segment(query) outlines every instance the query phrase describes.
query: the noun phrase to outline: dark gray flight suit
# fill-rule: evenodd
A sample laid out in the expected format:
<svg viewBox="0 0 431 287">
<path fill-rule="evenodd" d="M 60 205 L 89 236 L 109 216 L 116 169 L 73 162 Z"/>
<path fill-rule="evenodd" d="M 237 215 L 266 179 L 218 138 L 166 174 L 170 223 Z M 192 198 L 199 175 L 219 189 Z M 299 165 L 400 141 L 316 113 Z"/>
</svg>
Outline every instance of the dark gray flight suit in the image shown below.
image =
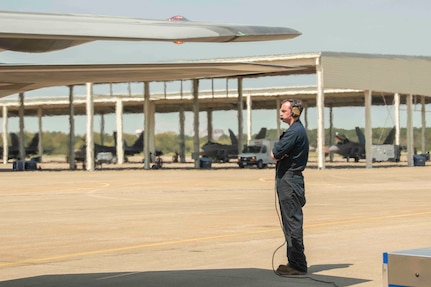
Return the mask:
<svg viewBox="0 0 431 287">
<path fill-rule="evenodd" d="M 284 232 L 287 244 L 287 252 L 288 264 L 292 267 L 300 271 L 307 272 L 307 264 L 304 252 L 303 235 L 303 216 L 302 207 L 306 204 L 303 173 L 302 172 L 307 165 L 309 149 L 309 143 L 305 128 L 298 119 L 281 135 L 279 140 L 275 145 L 272 151 L 277 160 L 276 171 L 276 179 L 277 193 L 279 201 Z"/>
</svg>

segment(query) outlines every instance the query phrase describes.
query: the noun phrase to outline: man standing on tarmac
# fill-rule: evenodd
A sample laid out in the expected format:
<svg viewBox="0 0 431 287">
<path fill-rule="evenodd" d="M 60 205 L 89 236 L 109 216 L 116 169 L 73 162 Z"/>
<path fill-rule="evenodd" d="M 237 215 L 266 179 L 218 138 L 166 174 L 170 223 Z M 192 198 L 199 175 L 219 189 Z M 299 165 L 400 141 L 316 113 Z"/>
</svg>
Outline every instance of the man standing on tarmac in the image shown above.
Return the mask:
<svg viewBox="0 0 431 287">
<path fill-rule="evenodd" d="M 303 215 L 302 208 L 306 202 L 305 196 L 304 181 L 302 173 L 308 163 L 309 143 L 305 129 L 299 118 L 303 109 L 301 101 L 297 99 L 290 99 L 282 101 L 280 115 L 280 120 L 289 125 L 289 128 L 281 135 L 279 140 L 275 145 L 270 156 L 276 161 L 276 185 L 281 214 L 283 229 L 287 245 L 287 265 L 280 265 L 276 271 L 277 275 L 303 275 L 307 273 L 307 266 L 306 257 L 304 253 L 303 234 Z"/>
</svg>

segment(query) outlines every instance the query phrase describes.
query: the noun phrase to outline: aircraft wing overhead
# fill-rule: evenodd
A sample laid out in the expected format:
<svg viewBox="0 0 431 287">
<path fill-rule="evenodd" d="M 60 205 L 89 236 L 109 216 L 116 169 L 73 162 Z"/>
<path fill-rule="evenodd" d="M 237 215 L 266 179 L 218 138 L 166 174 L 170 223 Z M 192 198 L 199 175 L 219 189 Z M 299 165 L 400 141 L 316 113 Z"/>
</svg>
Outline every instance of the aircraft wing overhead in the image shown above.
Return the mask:
<svg viewBox="0 0 431 287">
<path fill-rule="evenodd" d="M 164 20 L 151 20 L 147 19 L 84 15 L 60 14 L 28 13 L 0 11 L 0 49 L 24 52 L 45 52 L 59 50 L 97 40 L 153 41 L 167 41 L 179 43 L 186 42 L 238 42 L 280 40 L 291 39 L 302 34 L 294 29 L 283 27 L 251 26 L 235 24 L 225 24 L 190 21 L 180 15 Z"/>
</svg>

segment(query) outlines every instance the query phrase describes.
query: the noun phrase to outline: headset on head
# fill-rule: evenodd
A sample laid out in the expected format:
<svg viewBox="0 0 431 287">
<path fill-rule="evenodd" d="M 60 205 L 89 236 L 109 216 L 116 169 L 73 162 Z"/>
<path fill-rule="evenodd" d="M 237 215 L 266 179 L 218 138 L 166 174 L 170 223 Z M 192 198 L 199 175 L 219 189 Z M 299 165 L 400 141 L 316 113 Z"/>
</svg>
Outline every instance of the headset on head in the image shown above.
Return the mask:
<svg viewBox="0 0 431 287">
<path fill-rule="evenodd" d="M 291 116 L 294 117 L 299 117 L 301 115 L 303 108 L 302 102 L 300 100 L 294 98 L 289 100 L 290 104 L 291 102 Z"/>
</svg>

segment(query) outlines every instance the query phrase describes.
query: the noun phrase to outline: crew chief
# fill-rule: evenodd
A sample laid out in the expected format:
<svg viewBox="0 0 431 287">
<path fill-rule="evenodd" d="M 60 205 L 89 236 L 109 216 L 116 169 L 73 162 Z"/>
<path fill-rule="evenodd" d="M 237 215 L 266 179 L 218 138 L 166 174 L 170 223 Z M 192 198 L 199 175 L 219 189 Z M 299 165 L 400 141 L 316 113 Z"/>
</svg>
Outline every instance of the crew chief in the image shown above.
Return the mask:
<svg viewBox="0 0 431 287">
<path fill-rule="evenodd" d="M 281 102 L 280 116 L 280 120 L 289 125 L 289 127 L 280 137 L 279 141 L 275 144 L 271 154 L 272 158 L 276 161 L 276 186 L 286 244 L 287 265 L 280 265 L 275 272 L 280 275 L 303 275 L 307 273 L 307 263 L 304 251 L 303 234 L 303 214 L 302 207 L 306 204 L 303 171 L 308 163 L 309 143 L 305 128 L 299 119 L 303 109 L 302 101 L 295 99 L 288 99 Z"/>
</svg>

